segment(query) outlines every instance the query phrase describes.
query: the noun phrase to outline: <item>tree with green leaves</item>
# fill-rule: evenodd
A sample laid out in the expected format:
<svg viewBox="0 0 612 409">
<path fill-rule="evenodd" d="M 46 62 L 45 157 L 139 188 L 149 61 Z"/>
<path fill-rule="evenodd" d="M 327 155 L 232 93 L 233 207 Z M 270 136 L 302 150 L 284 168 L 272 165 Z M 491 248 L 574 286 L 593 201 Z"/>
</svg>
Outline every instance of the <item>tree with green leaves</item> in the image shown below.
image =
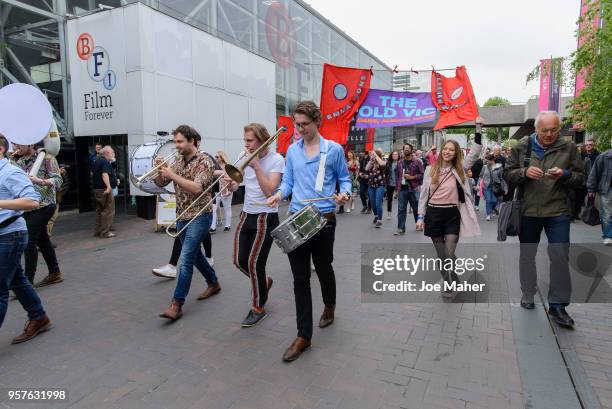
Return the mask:
<svg viewBox="0 0 612 409">
<path fill-rule="evenodd" d="M 587 11 L 579 20 L 580 28 L 576 34 L 580 39 L 579 48 L 568 57 L 553 58 L 555 80 L 565 89 L 574 89 L 578 72 L 584 79 L 584 87 L 574 99 L 567 105 L 568 113 L 566 123 L 585 130 L 590 134 L 594 135 L 600 150 L 610 149 L 612 137 L 612 0 L 597 0 L 588 2 Z M 540 77 L 540 64 L 527 75 L 527 83 Z"/>
<path fill-rule="evenodd" d="M 568 106 L 572 123 L 581 127 L 597 138 L 598 146 L 603 149 L 609 149 L 612 138 L 612 0 L 598 0 L 589 3 L 588 10 L 579 21 L 580 27 L 581 45 L 572 55 L 572 72 L 584 74 L 585 86 Z M 600 23 L 596 24 L 598 18 Z"/>
</svg>

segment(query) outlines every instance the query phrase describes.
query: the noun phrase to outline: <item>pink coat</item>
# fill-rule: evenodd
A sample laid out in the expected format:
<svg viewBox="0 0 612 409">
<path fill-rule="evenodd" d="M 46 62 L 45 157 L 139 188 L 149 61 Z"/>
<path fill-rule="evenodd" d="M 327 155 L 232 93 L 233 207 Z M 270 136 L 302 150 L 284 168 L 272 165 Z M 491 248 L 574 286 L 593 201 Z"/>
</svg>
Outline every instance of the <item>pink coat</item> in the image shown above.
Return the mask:
<svg viewBox="0 0 612 409">
<path fill-rule="evenodd" d="M 460 232 L 460 237 L 469 237 L 481 234 L 478 221 L 474 207 L 474 200 L 467 176 L 463 184 L 463 190 L 465 194 L 465 202 L 459 204 L 459 209 L 461 217 Z M 431 182 L 431 178 L 430 174 L 431 166 L 428 166 L 425 171 L 421 192 L 418 209 L 419 215 L 425 215 L 427 201 L 430 189 Z M 475 143 L 464 161 L 463 167 L 466 171 L 471 168 L 473 164 L 481 152 L 482 146 Z M 456 180 L 461 184 L 461 178 L 453 168 L 452 172 Z"/>
</svg>

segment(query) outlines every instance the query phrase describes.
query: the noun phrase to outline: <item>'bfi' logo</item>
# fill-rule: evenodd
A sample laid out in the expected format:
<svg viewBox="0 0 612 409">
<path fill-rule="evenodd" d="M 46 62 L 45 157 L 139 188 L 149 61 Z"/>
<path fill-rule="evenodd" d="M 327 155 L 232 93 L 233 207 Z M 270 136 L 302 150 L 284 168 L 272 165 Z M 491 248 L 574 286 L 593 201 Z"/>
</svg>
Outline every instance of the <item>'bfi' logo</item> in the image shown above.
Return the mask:
<svg viewBox="0 0 612 409">
<path fill-rule="evenodd" d="M 95 46 L 93 37 L 88 33 L 83 33 L 78 37 L 76 47 L 79 58 L 87 62 L 87 68 L 89 76 L 93 81 L 102 82 L 105 89 L 112 90 L 116 85 L 116 75 L 114 71 L 110 69 L 110 57 L 107 51 L 102 46 Z"/>
</svg>

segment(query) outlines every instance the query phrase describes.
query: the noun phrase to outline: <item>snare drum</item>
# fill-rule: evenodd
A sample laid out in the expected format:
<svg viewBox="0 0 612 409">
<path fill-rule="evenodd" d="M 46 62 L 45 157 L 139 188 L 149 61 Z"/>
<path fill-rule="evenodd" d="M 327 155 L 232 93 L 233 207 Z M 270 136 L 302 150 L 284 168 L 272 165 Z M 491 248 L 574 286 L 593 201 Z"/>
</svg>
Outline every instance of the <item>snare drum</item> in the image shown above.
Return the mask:
<svg viewBox="0 0 612 409">
<path fill-rule="evenodd" d="M 327 220 L 316 206 L 312 202 L 299 211 L 293 214 L 285 220 L 276 228 L 271 233 L 271 235 L 279 247 L 286 253 L 291 252 L 306 242 L 311 238 L 326 225 Z"/>
<path fill-rule="evenodd" d="M 155 158 L 158 156 L 165 157 L 171 154 L 175 149 L 174 143 L 170 140 L 165 142 L 156 142 L 146 143 L 137 147 L 130 159 L 130 177 L 133 184 L 136 185 L 136 179 L 154 167 Z M 145 192 L 153 194 L 157 194 L 174 193 L 174 185 L 172 182 L 163 188 L 158 187 L 153 181 L 153 178 L 149 178 L 142 183 L 139 189 Z"/>
</svg>

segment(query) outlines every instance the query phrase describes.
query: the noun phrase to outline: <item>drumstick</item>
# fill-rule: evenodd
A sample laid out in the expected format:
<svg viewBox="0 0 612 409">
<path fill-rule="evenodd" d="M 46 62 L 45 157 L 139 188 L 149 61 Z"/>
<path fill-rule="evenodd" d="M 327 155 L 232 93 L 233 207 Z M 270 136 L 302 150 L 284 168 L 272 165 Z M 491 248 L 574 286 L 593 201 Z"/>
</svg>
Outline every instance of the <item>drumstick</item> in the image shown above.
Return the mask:
<svg viewBox="0 0 612 409">
<path fill-rule="evenodd" d="M 311 202 L 321 201 L 326 200 L 330 200 L 334 199 L 334 196 L 332 196 L 328 197 L 316 198 L 300 200 L 300 202 L 304 203 Z"/>
</svg>

